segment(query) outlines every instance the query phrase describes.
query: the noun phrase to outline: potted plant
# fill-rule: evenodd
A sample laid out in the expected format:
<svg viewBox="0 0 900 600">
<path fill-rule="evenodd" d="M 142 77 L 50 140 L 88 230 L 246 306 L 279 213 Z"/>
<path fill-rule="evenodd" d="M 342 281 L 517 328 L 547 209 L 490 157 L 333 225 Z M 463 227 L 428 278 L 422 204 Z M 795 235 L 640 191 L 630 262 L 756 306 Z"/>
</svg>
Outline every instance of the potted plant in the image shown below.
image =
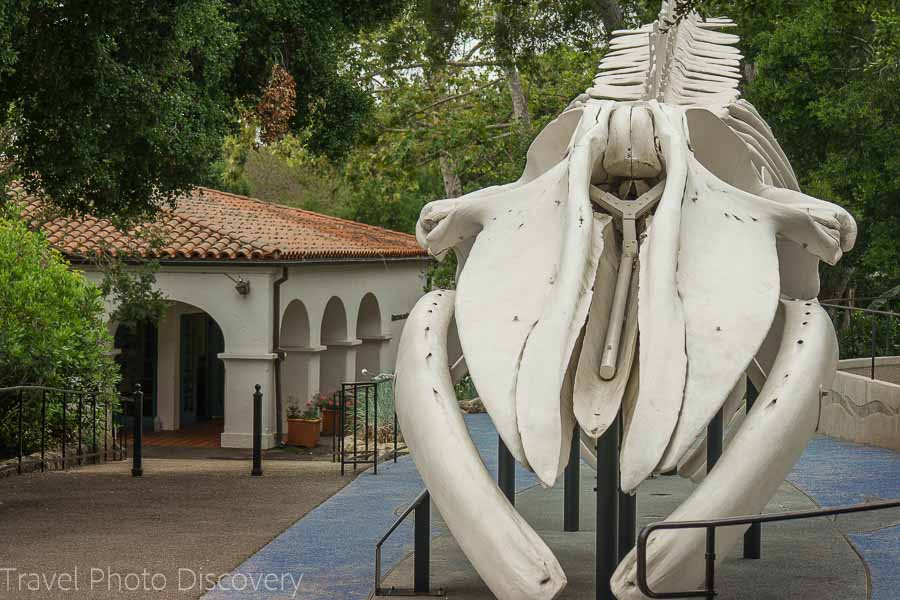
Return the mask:
<svg viewBox="0 0 900 600">
<path fill-rule="evenodd" d="M 321 421 L 319 414 L 318 406 L 311 400 L 307 401 L 305 405 L 300 405 L 294 397 L 289 397 L 289 404 L 287 408 L 288 434 L 287 444 L 308 448 L 316 447 L 320 438 Z"/>
<path fill-rule="evenodd" d="M 323 393 L 318 393 L 313 396 L 321 411 L 322 425 L 322 435 L 333 435 L 339 427 L 340 411 L 339 406 L 338 393 L 327 394 Z"/>
</svg>

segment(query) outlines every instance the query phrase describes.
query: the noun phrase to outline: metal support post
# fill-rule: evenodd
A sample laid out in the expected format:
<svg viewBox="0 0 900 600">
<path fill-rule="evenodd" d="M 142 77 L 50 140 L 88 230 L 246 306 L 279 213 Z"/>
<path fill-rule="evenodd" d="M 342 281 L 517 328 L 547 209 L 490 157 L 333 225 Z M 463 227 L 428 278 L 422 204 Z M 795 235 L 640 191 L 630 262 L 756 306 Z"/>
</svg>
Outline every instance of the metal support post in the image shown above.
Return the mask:
<svg viewBox="0 0 900 600">
<path fill-rule="evenodd" d="M 515 505 L 515 461 L 502 439 L 498 435 L 498 485 L 511 504 Z"/>
<path fill-rule="evenodd" d="M 260 476 L 263 474 L 261 452 L 262 418 L 262 394 L 260 384 L 256 384 L 253 396 L 253 441 L 252 458 L 253 464 L 251 472 L 251 476 Z"/>
<path fill-rule="evenodd" d="M 430 514 L 430 495 L 426 493 L 424 499 L 415 507 L 414 524 L 414 593 L 430 593 L 430 539 L 431 535 Z"/>
<path fill-rule="evenodd" d="M 142 431 L 143 409 L 143 394 L 140 384 L 136 384 L 134 395 L 134 420 L 133 443 L 133 455 L 132 476 L 137 477 L 142 476 L 143 472 L 142 463 Z"/>
<path fill-rule="evenodd" d="M 564 480 L 564 532 L 579 532 L 580 522 L 580 429 L 576 425 L 572 438 L 568 463 L 565 469 Z"/>
<path fill-rule="evenodd" d="M 610 580 L 618 563 L 617 547 L 618 543 L 619 458 L 619 427 L 618 418 L 597 441 L 596 530 L 595 569 L 595 592 L 597 600 L 614 600 L 611 589 Z"/>
</svg>

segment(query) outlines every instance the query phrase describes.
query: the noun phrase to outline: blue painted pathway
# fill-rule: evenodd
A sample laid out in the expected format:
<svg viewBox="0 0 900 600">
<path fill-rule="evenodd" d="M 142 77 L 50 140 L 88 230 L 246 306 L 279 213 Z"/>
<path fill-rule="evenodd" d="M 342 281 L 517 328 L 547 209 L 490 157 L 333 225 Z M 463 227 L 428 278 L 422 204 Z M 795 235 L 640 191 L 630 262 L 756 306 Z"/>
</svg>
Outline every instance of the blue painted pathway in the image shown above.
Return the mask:
<svg viewBox="0 0 900 600">
<path fill-rule="evenodd" d="M 374 573 L 374 544 L 424 487 L 410 456 L 404 456 L 395 463 L 379 464 L 379 475 L 364 472 L 337 494 L 309 513 L 238 567 L 226 581 L 244 587 L 241 591 L 216 589 L 204 597 L 211 599 L 265 599 L 300 598 L 304 600 L 366 600 L 372 588 Z M 789 476 L 789 481 L 806 492 L 822 507 L 900 497 L 900 453 L 854 444 L 821 436 L 814 439 Z M 868 533 L 854 534 L 849 537 L 870 567 L 873 580 L 873 600 L 897 600 L 896 590 L 900 589 L 900 525 Z M 487 415 L 466 415 L 466 422 L 473 440 L 490 472 L 496 477 L 497 463 L 497 435 Z M 383 569 L 385 573 L 412 550 L 412 522 L 407 522 L 396 531 L 383 549 Z M 298 580 L 302 576 L 298 594 L 290 585 L 283 591 L 252 591 L 253 583 L 268 573 L 289 575 Z M 538 484 L 536 476 L 517 467 L 517 492 Z"/>
<path fill-rule="evenodd" d="M 365 600 L 373 588 L 375 543 L 422 490 L 424 486 L 410 457 L 405 455 L 396 462 L 380 464 L 377 477 L 370 471 L 364 472 L 334 496 L 309 513 L 238 567 L 223 585 L 244 588 L 239 591 L 217 589 L 205 595 L 209 599 L 270 599 L 293 598 L 294 588 L 290 585 L 282 592 L 280 583 L 272 586 L 276 591 L 252 590 L 255 581 L 258 589 L 266 587 L 259 577 L 266 574 L 291 575 L 297 580 L 302 577 L 296 598 L 304 600 Z M 486 465 L 495 478 L 497 469 L 497 434 L 486 414 L 465 416 L 470 434 Z M 411 518 L 397 529 L 383 548 L 382 558 L 384 574 L 412 550 L 413 538 Z M 537 484 L 537 478 L 517 465 L 516 482 L 518 492 Z"/>
<path fill-rule="evenodd" d="M 816 436 L 787 478 L 790 482 L 805 492 L 823 508 L 866 502 L 900 498 L 900 453 L 886 449 L 861 445 L 824 436 Z M 872 600 L 898 600 L 900 594 L 900 523 L 870 532 L 850 534 L 849 539 L 868 565 L 872 581 Z"/>
</svg>

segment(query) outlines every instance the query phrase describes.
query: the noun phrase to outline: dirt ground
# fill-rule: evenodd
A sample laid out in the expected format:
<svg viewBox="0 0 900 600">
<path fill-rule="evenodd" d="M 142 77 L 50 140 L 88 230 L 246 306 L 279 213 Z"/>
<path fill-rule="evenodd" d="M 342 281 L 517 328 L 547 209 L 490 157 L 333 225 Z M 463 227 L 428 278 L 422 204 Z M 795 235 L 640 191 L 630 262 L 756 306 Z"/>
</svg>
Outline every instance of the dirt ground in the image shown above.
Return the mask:
<svg viewBox="0 0 900 600">
<path fill-rule="evenodd" d="M 265 461 L 263 477 L 250 477 L 246 453 L 160 449 L 145 454 L 143 478 L 132 478 L 130 461 L 45 473 L 0 478 L 0 598 L 197 598 L 203 593 L 202 584 L 232 569 L 290 525 L 350 482 L 352 475 L 341 478 L 339 466 L 322 457 L 300 460 L 281 450 Z"/>
</svg>

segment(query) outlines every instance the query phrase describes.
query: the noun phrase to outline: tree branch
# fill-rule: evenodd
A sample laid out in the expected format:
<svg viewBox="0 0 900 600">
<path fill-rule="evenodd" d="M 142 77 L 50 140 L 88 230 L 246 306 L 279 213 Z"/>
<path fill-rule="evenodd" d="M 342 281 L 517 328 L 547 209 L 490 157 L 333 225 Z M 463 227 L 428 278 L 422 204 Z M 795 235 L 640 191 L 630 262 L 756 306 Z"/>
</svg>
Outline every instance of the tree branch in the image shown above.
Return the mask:
<svg viewBox="0 0 900 600">
<path fill-rule="evenodd" d="M 410 118 L 448 102 L 468 96 L 479 92 L 503 82 L 503 79 L 498 79 L 465 92 L 443 98 L 421 108 L 417 110 L 409 115 Z"/>
</svg>

